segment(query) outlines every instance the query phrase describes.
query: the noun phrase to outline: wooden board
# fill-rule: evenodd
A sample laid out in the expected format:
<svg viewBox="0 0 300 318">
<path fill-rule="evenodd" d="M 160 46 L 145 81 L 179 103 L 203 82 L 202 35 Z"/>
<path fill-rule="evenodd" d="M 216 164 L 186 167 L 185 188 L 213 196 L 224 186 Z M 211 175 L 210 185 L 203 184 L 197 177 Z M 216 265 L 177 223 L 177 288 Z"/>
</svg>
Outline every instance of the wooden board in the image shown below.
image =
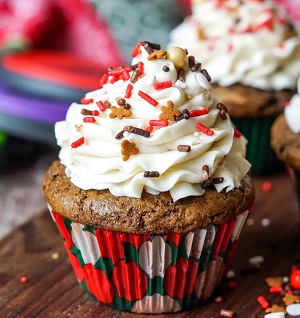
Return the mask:
<svg viewBox="0 0 300 318">
<path fill-rule="evenodd" d="M 150 315 L 132 314 L 115 310 L 98 303 L 87 296 L 75 278 L 63 247 L 62 240 L 51 218 L 50 214 L 46 211 L 29 222 L 13 231 L 0 242 L 0 317 L 11 318 L 15 317 L 24 318 L 70 317 L 75 318 L 126 317 L 130 318 L 151 317 L 173 317 L 184 318 L 195 317 L 214 318 L 219 317 L 220 309 L 225 308 L 234 312 L 236 317 L 245 318 L 264 317 L 264 311 L 256 301 L 257 296 L 264 295 L 271 304 L 282 305 L 282 296 L 269 293 L 268 288 L 264 281 L 267 276 L 281 276 L 289 275 L 291 266 L 300 261 L 300 234 L 298 206 L 291 182 L 286 173 L 266 178 L 254 178 L 257 191 L 257 200 L 251 216 L 254 222 L 252 226 L 246 225 L 242 233 L 233 268 L 236 275 L 235 280 L 237 284 L 236 288 L 223 287 L 220 292 L 224 298 L 224 303 L 215 303 L 213 298 L 202 304 L 193 310 L 180 313 L 161 315 Z M 249 269 L 249 258 L 261 254 L 265 260 L 258 273 L 245 275 L 245 269 Z M 272 185 L 271 191 L 262 191 L 262 183 L 266 181 L 270 181 Z M 270 220 L 269 226 L 263 226 L 261 222 L 265 218 Z M 28 283 L 21 283 L 20 278 L 25 275 L 28 279 Z"/>
</svg>

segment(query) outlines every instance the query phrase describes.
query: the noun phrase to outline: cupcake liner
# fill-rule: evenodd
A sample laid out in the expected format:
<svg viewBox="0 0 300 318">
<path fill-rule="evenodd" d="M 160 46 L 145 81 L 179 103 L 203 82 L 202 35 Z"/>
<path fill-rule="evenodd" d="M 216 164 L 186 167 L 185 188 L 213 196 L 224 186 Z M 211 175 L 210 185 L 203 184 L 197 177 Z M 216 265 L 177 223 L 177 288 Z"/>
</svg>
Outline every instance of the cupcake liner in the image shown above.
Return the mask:
<svg viewBox="0 0 300 318">
<path fill-rule="evenodd" d="M 300 171 L 297 170 L 290 166 L 287 166 L 287 170 L 292 181 L 295 191 L 297 199 L 298 206 L 299 212 L 300 210 Z"/>
<path fill-rule="evenodd" d="M 273 123 L 277 116 L 269 116 L 265 117 L 259 117 L 251 118 L 253 117 L 243 118 L 230 118 L 235 126 L 245 137 L 248 141 L 247 146 L 246 159 L 252 164 L 251 171 L 253 175 L 263 175 L 273 173 L 278 171 L 278 169 L 283 169 L 283 164 L 278 160 L 276 155 L 274 151 L 270 145 L 270 135 L 271 127 Z"/>
<path fill-rule="evenodd" d="M 55 212 L 49 207 L 51 213 L 64 239 L 64 243 L 72 265 L 78 280 L 85 290 L 95 299 L 117 309 L 139 313 L 160 313 L 175 312 L 192 308 L 199 303 L 199 300 L 210 297 L 231 263 L 234 249 L 240 233 L 249 212 L 248 210 L 224 224 L 211 226 L 184 234 L 169 233 L 164 235 L 148 234 L 132 234 L 122 233 L 80 224 L 63 217 Z"/>
</svg>

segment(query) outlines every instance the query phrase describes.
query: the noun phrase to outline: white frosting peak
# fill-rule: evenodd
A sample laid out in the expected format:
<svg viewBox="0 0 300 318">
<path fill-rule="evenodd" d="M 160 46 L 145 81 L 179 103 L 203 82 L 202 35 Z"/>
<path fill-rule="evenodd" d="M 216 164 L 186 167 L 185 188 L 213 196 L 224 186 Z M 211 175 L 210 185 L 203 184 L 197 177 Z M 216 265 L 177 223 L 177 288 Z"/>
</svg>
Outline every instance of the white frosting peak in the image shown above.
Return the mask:
<svg viewBox="0 0 300 318">
<path fill-rule="evenodd" d="M 116 77 L 111 76 L 115 70 L 110 73 L 107 83 L 100 89 L 87 94 L 81 104 L 73 103 L 68 110 L 65 121 L 58 122 L 55 127 L 57 142 L 61 149 L 59 157 L 66 167 L 66 172 L 72 183 L 83 189 L 107 189 L 116 196 L 124 196 L 140 198 L 143 190 L 153 194 L 170 191 L 174 201 L 184 197 L 201 195 L 206 191 L 203 183 L 208 177 L 201 171 L 204 165 L 209 166 L 209 178 L 225 178 L 222 182 L 213 185 L 219 191 L 225 188 L 228 192 L 239 185 L 251 166 L 245 159 L 245 148 L 246 140 L 242 137 L 235 137 L 234 130 L 228 116 L 222 119 L 207 78 L 199 71 L 191 71 L 186 57 L 184 67 L 185 75 L 183 80 L 178 79 L 178 72 L 172 61 L 164 58 L 148 60 L 149 53 L 141 46 L 140 51 L 133 61 L 133 65 L 139 63 L 140 74 L 137 81 L 130 81 L 135 70 L 124 67 Z M 127 114 L 121 119 L 112 115 L 122 109 Z M 118 98 L 125 98 L 127 109 L 117 104 Z M 104 109 L 101 103 L 109 102 L 112 107 Z M 191 149 L 185 152 L 179 151 L 179 146 Z M 165 88 L 157 89 L 159 83 L 165 83 Z M 202 116 L 195 116 L 195 111 L 203 112 Z M 166 126 L 155 126 L 155 121 Z M 93 122 L 86 122 L 86 117 L 91 118 Z M 138 128 L 142 135 L 134 133 Z M 180 120 L 173 115 L 186 118 Z M 127 91 L 132 84 L 131 94 Z M 131 146 L 131 153 L 126 147 Z M 156 106 L 151 104 L 154 99 Z M 150 96 L 153 100 L 147 101 Z M 91 100 L 87 105 L 86 100 Z"/>
<path fill-rule="evenodd" d="M 292 131 L 296 133 L 300 133 L 300 77 L 298 80 L 298 93 L 294 95 L 290 101 L 287 105 L 284 110 L 284 115 L 287 123 L 289 127 Z"/>
<path fill-rule="evenodd" d="M 194 55 L 209 71 L 213 80 L 223 87 L 238 83 L 262 89 L 294 89 L 300 72 L 300 38 L 296 36 L 290 36 L 291 32 L 287 19 L 271 0 L 256 1 L 246 0 L 226 0 L 222 2 L 218 0 L 204 0 L 193 4 L 191 16 L 187 17 L 184 22 L 171 32 L 169 45 L 177 45 L 187 48 L 190 55 Z"/>
</svg>

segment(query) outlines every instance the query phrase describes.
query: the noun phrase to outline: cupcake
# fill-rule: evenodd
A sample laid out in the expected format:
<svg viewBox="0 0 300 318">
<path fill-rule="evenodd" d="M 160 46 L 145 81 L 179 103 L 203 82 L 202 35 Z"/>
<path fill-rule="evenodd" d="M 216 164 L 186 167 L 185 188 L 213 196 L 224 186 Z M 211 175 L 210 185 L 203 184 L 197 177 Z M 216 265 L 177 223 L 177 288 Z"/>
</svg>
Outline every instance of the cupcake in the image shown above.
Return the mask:
<svg viewBox="0 0 300 318">
<path fill-rule="evenodd" d="M 191 308 L 210 296 L 231 263 L 240 233 L 254 198 L 254 189 L 248 173 L 250 165 L 245 158 L 246 140 L 232 125 L 225 106 L 215 99 L 208 78 L 209 74 L 191 66 L 186 51 L 178 47 L 161 50 L 160 45 L 143 41 L 132 50 L 132 66 L 110 69 L 100 79 L 101 88 L 88 94 L 81 100 L 81 104 L 73 103 L 67 111 L 66 120 L 55 124 L 56 141 L 60 147 L 59 160 L 55 161 L 46 173 L 43 183 L 43 191 L 53 217 L 63 237 L 68 254 L 78 280 L 85 290 L 95 299 L 117 309 L 141 313 L 157 313 L 174 312 Z"/>
<path fill-rule="evenodd" d="M 202 67 L 208 69 L 212 78 L 215 95 L 226 105 L 229 110 L 232 121 L 248 140 L 247 151 L 247 158 L 252 165 L 252 173 L 259 175 L 274 172 L 281 166 L 269 144 L 271 126 L 276 117 L 283 111 L 283 106 L 295 93 L 297 79 L 300 74 L 300 39 L 294 27 L 290 22 L 287 16 L 270 0 L 255 1 L 245 0 L 231 0 L 227 1 L 217 0 L 194 0 L 192 8 L 192 14 L 185 19 L 183 23 L 173 30 L 170 34 L 170 45 L 179 45 L 186 48 L 190 54 L 202 62 Z"/>
<path fill-rule="evenodd" d="M 290 101 L 291 102 L 286 103 L 283 114 L 282 114 L 277 118 L 272 126 L 271 133 L 271 144 L 277 155 L 280 160 L 284 162 L 294 183 L 300 207 L 300 77 L 298 83 L 298 94 L 295 94 Z"/>
</svg>

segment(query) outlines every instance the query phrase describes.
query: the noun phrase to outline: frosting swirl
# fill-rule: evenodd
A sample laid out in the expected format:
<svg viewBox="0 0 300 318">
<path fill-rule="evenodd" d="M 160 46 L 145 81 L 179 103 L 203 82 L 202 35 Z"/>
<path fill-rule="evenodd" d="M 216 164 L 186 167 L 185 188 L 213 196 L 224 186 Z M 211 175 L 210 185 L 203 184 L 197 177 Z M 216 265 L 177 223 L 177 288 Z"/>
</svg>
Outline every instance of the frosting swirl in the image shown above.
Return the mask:
<svg viewBox="0 0 300 318">
<path fill-rule="evenodd" d="M 295 133 L 300 133 L 300 77 L 298 80 L 298 93 L 294 95 L 290 101 L 286 106 L 284 110 L 284 113 L 285 119 L 290 129 Z"/>
<path fill-rule="evenodd" d="M 300 75 L 300 40 L 295 31 L 291 31 L 291 26 L 282 12 L 269 0 L 256 1 L 244 0 L 230 0 L 226 1 L 216 0 L 204 0 L 199 2 L 195 0 L 192 9 L 192 14 L 170 33 L 170 45 L 177 45 L 187 48 L 190 54 L 194 55 L 209 70 L 213 80 L 222 86 L 228 86 L 237 83 L 261 89 L 295 89 L 298 76 Z"/>
<path fill-rule="evenodd" d="M 207 187 L 212 184 L 219 191 L 225 188 L 229 191 L 238 186 L 250 168 L 250 164 L 245 160 L 245 148 L 246 140 L 235 131 L 223 106 L 215 100 L 208 80 L 209 75 L 202 70 L 192 71 L 185 53 L 178 68 L 178 51 L 182 56 L 183 49 L 154 50 L 154 54 L 162 52 L 163 56 L 149 60 L 149 54 L 141 44 L 133 60 L 133 66 L 111 70 L 101 80 L 104 86 L 98 90 L 87 93 L 81 104 L 73 103 L 67 111 L 66 120 L 56 123 L 55 132 L 58 144 L 61 148 L 59 158 L 66 167 L 66 174 L 74 184 L 82 189 L 107 189 L 116 196 L 141 197 L 143 189 L 153 195 L 169 190 L 174 201 L 184 197 L 202 195 Z"/>
</svg>

